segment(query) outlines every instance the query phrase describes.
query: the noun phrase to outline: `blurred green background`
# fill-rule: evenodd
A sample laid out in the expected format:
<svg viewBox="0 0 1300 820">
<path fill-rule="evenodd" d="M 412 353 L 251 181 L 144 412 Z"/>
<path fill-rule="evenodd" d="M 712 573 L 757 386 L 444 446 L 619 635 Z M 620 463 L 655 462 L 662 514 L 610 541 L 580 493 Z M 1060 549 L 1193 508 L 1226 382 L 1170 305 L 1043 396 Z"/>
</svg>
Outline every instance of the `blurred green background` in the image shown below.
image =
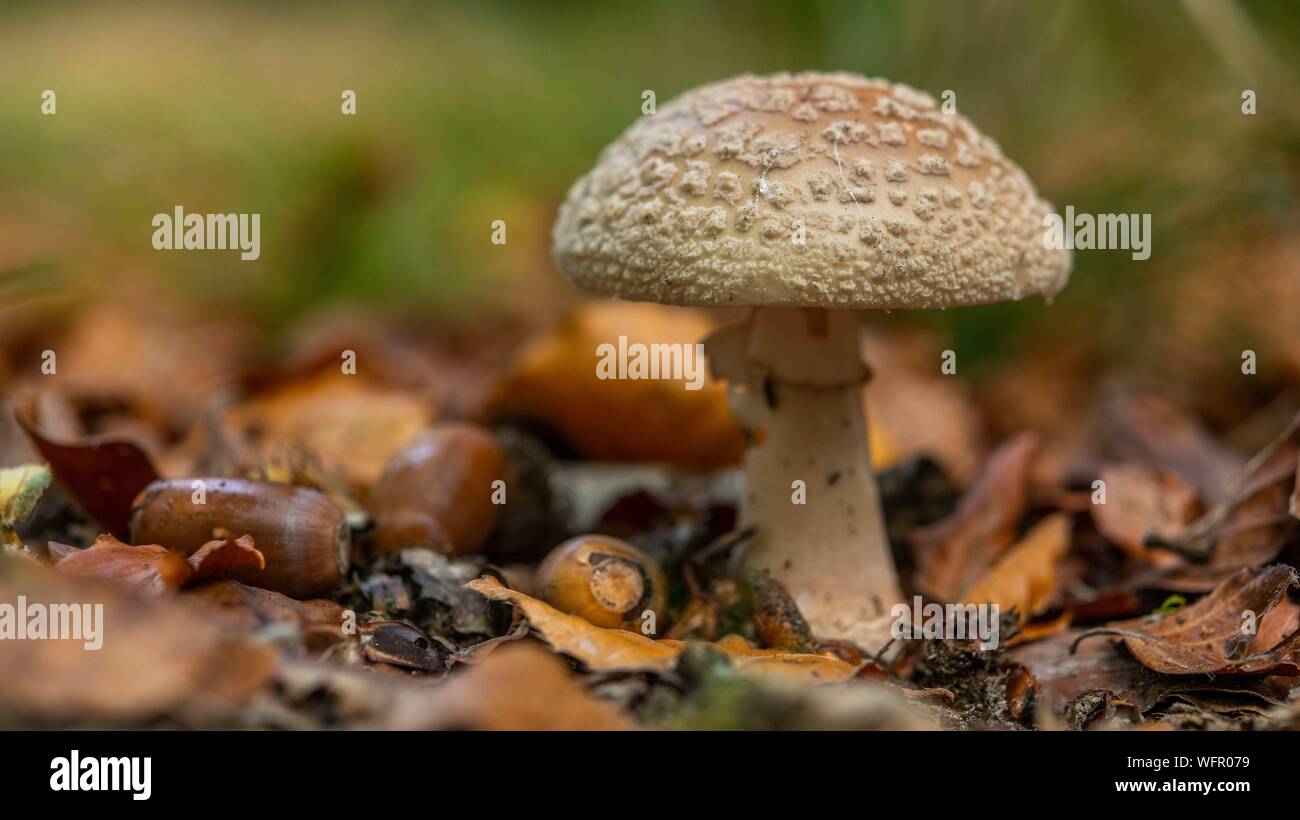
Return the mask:
<svg viewBox="0 0 1300 820">
<path fill-rule="evenodd" d="M 958 107 L 1018 161 L 1057 208 L 1073 204 L 1079 212 L 1152 213 L 1154 236 L 1151 260 L 1134 263 L 1125 252 L 1076 252 L 1073 281 L 1049 313 L 1040 301 L 894 319 L 932 325 L 941 338 L 961 344 L 976 368 L 1046 331 L 1094 339 L 1090 355 L 1117 362 L 1132 358 L 1134 346 L 1169 338 L 1151 329 L 1185 322 L 1176 318 L 1192 297 L 1232 308 L 1207 322 L 1232 361 L 1260 322 L 1282 322 L 1270 344 L 1287 346 L 1285 319 L 1260 316 L 1231 299 L 1280 269 L 1292 281 L 1300 183 L 1300 2 L 644 2 L 644 3 L 193 3 L 193 4 L 9 2 L 0 11 L 0 300 L 11 317 L 15 308 L 118 293 L 158 294 L 207 315 L 234 315 L 272 333 L 324 305 L 371 305 L 405 319 L 454 322 L 494 313 L 525 313 L 573 297 L 548 258 L 549 227 L 567 187 L 593 163 L 600 150 L 638 116 L 644 90 L 664 101 L 697 84 L 741 73 L 804 69 L 849 70 L 905 82 L 938 96 L 953 89 Z M 150 217 L 181 203 L 189 210 L 262 213 L 262 259 L 240 263 L 232 253 L 163 254 L 150 248 Z M 509 226 L 509 244 L 490 245 L 490 222 L 503 218 Z M 340 92 L 358 91 L 358 116 L 340 115 Z M 1217 283 L 1228 296 L 1189 291 L 1181 280 Z M 56 116 L 40 114 L 43 88 L 57 91 Z M 1240 113 L 1243 88 L 1257 92 L 1258 114 Z"/>
</svg>

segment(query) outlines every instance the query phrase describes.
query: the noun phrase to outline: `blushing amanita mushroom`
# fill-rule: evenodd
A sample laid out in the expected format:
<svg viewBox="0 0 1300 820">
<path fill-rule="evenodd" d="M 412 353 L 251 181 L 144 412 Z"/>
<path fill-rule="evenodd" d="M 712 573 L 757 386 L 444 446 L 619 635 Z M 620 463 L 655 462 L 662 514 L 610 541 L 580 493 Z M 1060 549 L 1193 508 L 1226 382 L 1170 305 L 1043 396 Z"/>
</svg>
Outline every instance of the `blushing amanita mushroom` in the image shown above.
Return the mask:
<svg viewBox="0 0 1300 820">
<path fill-rule="evenodd" d="M 961 115 L 941 111 L 931 97 L 906 86 L 847 74 L 807 74 L 742 77 L 692 90 L 637 122 L 605 150 L 594 169 L 574 185 L 560 210 L 553 237 L 556 262 L 577 285 L 598 294 L 674 305 L 754 308 L 746 318 L 711 335 L 705 345 L 714 374 L 730 381 L 735 412 L 761 439 L 746 452 L 742 522 L 758 526 L 747 559 L 753 569 L 767 569 L 789 591 L 819 638 L 845 638 L 875 649 L 887 631 L 890 609 L 901 597 L 868 454 L 861 386 L 870 376 L 861 356 L 857 309 L 944 308 L 1055 294 L 1069 278 L 1070 253 L 1044 246 L 1044 218 L 1051 210 L 1024 173 Z M 798 505 L 796 480 L 804 482 L 807 503 Z"/>
</svg>

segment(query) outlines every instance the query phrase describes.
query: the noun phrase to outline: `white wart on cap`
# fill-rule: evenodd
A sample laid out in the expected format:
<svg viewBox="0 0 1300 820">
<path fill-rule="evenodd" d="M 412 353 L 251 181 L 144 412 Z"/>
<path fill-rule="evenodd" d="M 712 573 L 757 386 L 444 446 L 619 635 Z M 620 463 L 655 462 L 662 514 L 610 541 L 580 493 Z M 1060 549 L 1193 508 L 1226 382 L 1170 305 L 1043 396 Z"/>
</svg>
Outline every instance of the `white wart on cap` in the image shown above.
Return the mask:
<svg viewBox="0 0 1300 820">
<path fill-rule="evenodd" d="M 595 168 L 572 187 L 557 219 L 553 237 L 556 262 L 579 287 L 604 295 L 678 305 L 909 309 L 954 307 L 1057 293 L 1069 278 L 1070 252 L 1043 247 L 1044 216 L 1051 211 L 1022 170 L 962 116 L 941 111 L 930 96 L 907 86 L 845 74 L 807 73 L 741 77 L 692 90 L 638 121 L 605 150 Z"/>
</svg>

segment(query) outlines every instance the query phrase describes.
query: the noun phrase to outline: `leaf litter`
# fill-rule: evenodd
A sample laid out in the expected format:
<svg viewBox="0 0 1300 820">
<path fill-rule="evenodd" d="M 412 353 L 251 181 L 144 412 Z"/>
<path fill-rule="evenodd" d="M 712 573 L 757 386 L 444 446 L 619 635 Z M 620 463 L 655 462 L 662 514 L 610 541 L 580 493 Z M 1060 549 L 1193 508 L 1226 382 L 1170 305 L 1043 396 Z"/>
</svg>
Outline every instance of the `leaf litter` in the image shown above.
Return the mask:
<svg viewBox="0 0 1300 820">
<path fill-rule="evenodd" d="M 160 391 L 181 372 L 168 356 L 141 359 L 147 373 L 106 385 L 83 374 L 57 389 L 15 384 L 10 410 L 27 441 L 0 471 L 0 526 L 7 552 L 0 564 L 0 600 L 81 600 L 104 604 L 109 640 L 100 653 L 72 652 L 68 643 L 0 641 L 3 668 L 25 670 L 0 682 L 0 711 L 13 726 L 124 726 L 607 729 L 658 728 L 1263 728 L 1300 725 L 1294 696 L 1300 676 L 1300 620 L 1295 571 L 1300 446 L 1292 424 L 1247 453 L 1162 395 L 1111 390 L 1085 414 L 1090 423 L 1006 430 L 989 446 L 980 430 L 1012 391 L 966 392 L 927 371 L 926 345 L 913 331 L 880 333 L 867 352 L 890 389 L 872 434 L 887 526 L 906 595 L 941 604 L 997 604 L 1001 615 L 996 649 L 964 637 L 903 637 L 878 655 L 814 633 L 780 583 L 741 571 L 749 533 L 735 530 L 741 436 L 715 381 L 697 393 L 644 382 L 593 380 L 586 354 L 615 330 L 650 341 L 706 332 L 713 318 L 692 312 L 592 304 L 555 327 L 489 331 L 479 348 L 508 353 L 459 368 L 474 332 L 444 344 L 371 328 L 361 351 L 376 366 L 360 379 L 338 373 L 337 329 L 312 335 L 280 371 L 257 370 L 226 343 L 201 384 L 184 384 L 174 405 Z M 152 481 L 206 476 L 315 489 L 341 512 L 352 548 L 338 583 L 301 600 L 259 585 L 267 560 L 254 536 L 212 524 L 201 542 L 132 544 L 130 519 Z M 622 629 L 597 626 L 546 601 L 535 576 L 543 556 L 567 539 L 590 532 L 621 539 L 642 552 L 666 578 L 664 611 Z M 162 326 L 144 334 L 105 311 L 96 325 L 128 349 L 170 331 Z M 478 486 L 501 478 L 511 496 L 502 504 L 482 505 Z M 402 490 L 407 475 L 437 477 L 414 493 Z M 940 436 L 917 415 L 927 408 L 949 433 Z"/>
</svg>

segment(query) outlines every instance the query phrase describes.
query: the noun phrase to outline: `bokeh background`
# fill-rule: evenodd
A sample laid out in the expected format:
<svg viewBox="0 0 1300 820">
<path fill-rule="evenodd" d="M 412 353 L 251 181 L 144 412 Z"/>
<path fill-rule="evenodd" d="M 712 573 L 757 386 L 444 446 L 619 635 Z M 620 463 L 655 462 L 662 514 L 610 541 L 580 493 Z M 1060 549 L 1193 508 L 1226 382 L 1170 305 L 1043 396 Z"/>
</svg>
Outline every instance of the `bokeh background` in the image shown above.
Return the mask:
<svg viewBox="0 0 1300 820">
<path fill-rule="evenodd" d="M 1124 251 L 1077 251 L 1071 284 L 1049 309 L 1040 300 L 947 312 L 871 317 L 874 324 L 920 329 L 931 345 L 960 350 L 963 375 L 993 401 L 992 432 L 1048 424 L 1117 377 L 1176 397 L 1223 431 L 1246 423 L 1300 378 L 1300 5 L 1290 1 L 832 2 L 460 3 L 69 3 L 9 1 L 0 12 L 0 380 L 30 369 L 50 336 L 74 332 L 87 313 L 120 308 L 135 321 L 233 321 L 261 353 L 324 312 L 360 313 L 415 332 L 505 324 L 546 324 L 579 297 L 549 261 L 549 229 L 567 187 L 640 112 L 643 90 L 653 90 L 661 103 L 694 85 L 740 73 L 806 69 L 845 70 L 903 81 L 938 96 L 950 88 L 959 108 L 1023 166 L 1048 200 L 1084 212 L 1151 213 L 1154 233 L 1151 259 L 1136 263 Z M 242 263 L 231 253 L 167 253 L 152 250 L 150 218 L 181 203 L 190 211 L 261 212 L 262 258 Z M 1239 355 L 1257 350 L 1260 374 L 1243 380 Z M 339 114 L 342 89 L 358 92 L 358 116 Z M 509 244 L 490 245 L 490 223 L 507 220 Z M 57 91 L 57 116 L 40 115 L 40 93 Z M 1240 112 L 1245 88 L 1257 93 L 1257 115 Z"/>
</svg>

